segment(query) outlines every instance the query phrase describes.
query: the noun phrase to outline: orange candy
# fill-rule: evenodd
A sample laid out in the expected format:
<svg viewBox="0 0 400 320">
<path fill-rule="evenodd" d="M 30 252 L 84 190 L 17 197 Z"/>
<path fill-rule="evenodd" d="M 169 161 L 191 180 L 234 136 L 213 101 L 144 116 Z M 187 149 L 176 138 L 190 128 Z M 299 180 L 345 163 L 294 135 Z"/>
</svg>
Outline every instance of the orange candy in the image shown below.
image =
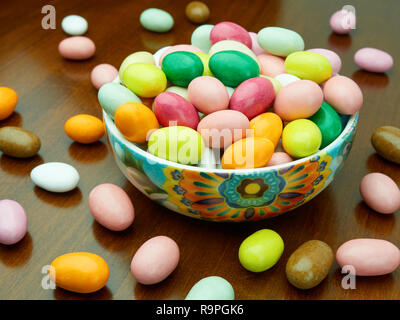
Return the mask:
<svg viewBox="0 0 400 320">
<path fill-rule="evenodd" d="M 257 168 L 266 166 L 273 154 L 274 150 L 274 145 L 269 139 L 261 137 L 249 137 L 237 141 L 227 148 L 224 153 L 222 159 L 222 169 L 236 169 Z"/>
<path fill-rule="evenodd" d="M 121 133 L 130 141 L 137 143 L 142 143 L 146 142 L 147 135 L 153 130 L 159 128 L 159 124 L 157 119 L 155 115 L 152 110 L 143 104 L 138 103 L 134 102 L 128 102 L 118 107 L 117 111 L 116 109 L 114 120 L 115 124 Z"/>
<path fill-rule="evenodd" d="M 282 134 L 283 126 L 281 118 L 276 114 L 271 112 L 267 112 L 259 115 L 250 121 L 250 127 L 251 131 L 250 136 L 261 137 L 268 138 L 274 145 L 276 147 L 280 139 Z"/>
<path fill-rule="evenodd" d="M 74 252 L 59 256 L 52 262 L 49 271 L 50 279 L 58 286 L 69 291 L 81 293 L 91 293 L 99 290 L 105 286 L 109 277 L 109 268 L 105 260 L 101 257 L 95 254 L 86 252 Z"/>
<path fill-rule="evenodd" d="M 18 96 L 16 92 L 12 89 L 7 87 L 0 87 L 0 120 L 3 120 L 9 117 L 14 111 L 18 101 Z"/>
<path fill-rule="evenodd" d="M 102 120 L 94 116 L 85 114 L 79 114 L 68 119 L 64 126 L 64 129 L 66 133 L 71 139 L 80 143 L 87 144 L 93 143 L 99 140 L 104 134 L 104 126 Z"/>
</svg>

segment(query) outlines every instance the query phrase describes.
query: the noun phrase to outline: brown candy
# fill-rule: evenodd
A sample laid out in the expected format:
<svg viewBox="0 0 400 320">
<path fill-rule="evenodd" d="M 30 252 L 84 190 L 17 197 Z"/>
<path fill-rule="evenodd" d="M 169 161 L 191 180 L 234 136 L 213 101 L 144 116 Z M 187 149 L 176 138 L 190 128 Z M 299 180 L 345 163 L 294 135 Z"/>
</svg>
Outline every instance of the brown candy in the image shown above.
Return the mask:
<svg viewBox="0 0 400 320">
<path fill-rule="evenodd" d="M 383 126 L 377 129 L 376 129 L 371 138 L 371 142 L 374 148 L 379 155 L 384 158 L 395 163 L 400 164 L 400 129 L 392 126 Z"/>
<path fill-rule="evenodd" d="M 294 286 L 300 289 L 309 289 L 318 285 L 327 275 L 332 265 L 334 256 L 331 248 L 324 242 L 317 240 L 311 240 L 304 243 L 292 253 L 288 260 L 286 267 L 286 275 L 289 282 Z"/>
<path fill-rule="evenodd" d="M 0 129 L 0 151 L 9 156 L 19 158 L 28 158 L 33 156 L 37 154 L 39 150 L 41 145 L 40 140 L 35 134 L 27 130 L 18 127 L 8 126 Z"/>
<path fill-rule="evenodd" d="M 208 20 L 210 13 L 208 6 L 204 3 L 200 1 L 191 1 L 186 7 L 185 13 L 189 20 L 195 23 L 199 24 L 203 23 Z"/>
</svg>

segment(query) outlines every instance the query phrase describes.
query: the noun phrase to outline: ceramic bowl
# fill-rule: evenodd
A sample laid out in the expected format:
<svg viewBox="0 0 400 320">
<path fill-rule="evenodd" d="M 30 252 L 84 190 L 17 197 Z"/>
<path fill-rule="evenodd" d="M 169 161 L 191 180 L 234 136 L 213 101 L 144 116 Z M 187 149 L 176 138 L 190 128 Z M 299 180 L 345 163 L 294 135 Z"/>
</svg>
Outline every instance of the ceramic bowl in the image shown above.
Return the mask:
<svg viewBox="0 0 400 320">
<path fill-rule="evenodd" d="M 259 220 L 275 216 L 294 209 L 311 200 L 329 185 L 342 166 L 351 148 L 358 121 L 358 113 L 350 117 L 346 116 L 342 117 L 344 129 L 338 138 L 329 145 L 315 154 L 289 163 L 275 166 L 252 169 L 229 170 L 221 169 L 212 169 L 180 164 L 156 157 L 123 137 L 108 114 L 103 113 L 109 142 L 114 152 L 115 160 L 122 172 L 133 185 L 148 197 L 169 209 L 184 215 L 205 220 L 238 222 Z"/>
</svg>

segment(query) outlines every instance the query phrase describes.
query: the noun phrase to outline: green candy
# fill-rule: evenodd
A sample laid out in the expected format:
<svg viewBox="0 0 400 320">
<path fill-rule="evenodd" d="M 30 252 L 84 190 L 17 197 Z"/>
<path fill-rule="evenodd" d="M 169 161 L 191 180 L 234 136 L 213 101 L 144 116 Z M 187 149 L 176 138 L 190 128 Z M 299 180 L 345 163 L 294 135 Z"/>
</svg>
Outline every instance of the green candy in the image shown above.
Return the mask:
<svg viewBox="0 0 400 320">
<path fill-rule="evenodd" d="M 258 77 L 260 74 L 259 66 L 252 58 L 245 54 L 241 52 L 232 50 L 222 51 L 216 53 L 212 55 L 209 61 L 209 67 L 215 77 L 219 79 L 225 86 L 236 87 L 246 80 L 251 78 Z"/>
<path fill-rule="evenodd" d="M 164 159 L 183 164 L 197 164 L 201 161 L 201 157 L 204 150 L 204 142 L 200 134 L 196 131 L 188 127 L 180 126 L 171 126 L 159 129 L 153 132 L 150 137 L 148 143 L 148 150 L 151 154 Z"/>
<path fill-rule="evenodd" d="M 98 100 L 100 104 L 107 114 L 113 119 L 115 112 L 119 106 L 125 103 L 129 102 L 133 102 L 142 103 L 142 102 L 134 93 L 124 86 L 120 84 L 111 82 L 105 84 L 99 89 L 98 94 Z"/>
<path fill-rule="evenodd" d="M 342 125 L 340 117 L 336 111 L 327 103 L 324 101 L 321 106 L 319 110 L 312 116 L 309 119 L 317 125 L 321 132 L 322 136 L 321 149 L 327 146 L 331 143 L 341 134 L 342 130 Z"/>
<path fill-rule="evenodd" d="M 169 54 L 164 57 L 162 61 L 162 69 L 166 76 L 169 81 L 175 85 L 183 87 L 187 87 L 193 79 L 202 75 L 204 69 L 203 64 L 200 58 L 196 54 L 189 52 L 181 51 L 177 51 Z"/>
<path fill-rule="evenodd" d="M 191 289 L 185 299 L 186 300 L 234 300 L 234 290 L 232 286 L 228 281 L 221 277 L 215 276 L 211 276 L 202 279 L 195 284 Z"/>
<path fill-rule="evenodd" d="M 262 272 L 269 269 L 277 263 L 283 253 L 284 247 L 284 243 L 279 234 L 272 230 L 268 229 L 263 229 L 254 233 L 245 239 L 240 246 L 239 251 L 239 260 L 243 267 L 249 271 L 254 272 Z"/>
<path fill-rule="evenodd" d="M 167 32 L 172 28 L 174 24 L 174 20 L 172 16 L 167 12 L 163 10 L 155 8 L 150 8 L 143 11 L 140 16 L 140 22 L 143 27 L 148 30 L 155 32 Z"/>
</svg>

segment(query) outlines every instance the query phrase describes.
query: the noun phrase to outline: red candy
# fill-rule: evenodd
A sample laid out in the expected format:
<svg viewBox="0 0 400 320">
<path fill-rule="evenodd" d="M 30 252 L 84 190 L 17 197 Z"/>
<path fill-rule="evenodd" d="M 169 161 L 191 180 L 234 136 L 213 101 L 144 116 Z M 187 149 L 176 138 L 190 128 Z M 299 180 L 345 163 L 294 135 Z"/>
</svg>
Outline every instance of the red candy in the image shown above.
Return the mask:
<svg viewBox="0 0 400 320">
<path fill-rule="evenodd" d="M 229 107 L 230 109 L 239 111 L 243 113 L 250 119 L 251 119 L 260 114 L 265 112 L 271 104 L 275 97 L 275 93 L 274 88 L 272 84 L 268 79 L 260 77 L 255 77 L 247 80 L 241 83 L 235 90 L 231 98 Z"/>
<path fill-rule="evenodd" d="M 163 92 L 157 96 L 154 102 L 154 112 L 160 124 L 165 127 L 170 125 L 185 126 L 189 127 L 195 130 L 197 129 L 197 126 L 200 120 L 198 113 L 192 104 L 182 97 L 177 94 L 170 92 Z M 172 121 L 176 122 L 174 124 L 170 123 Z"/>
</svg>

